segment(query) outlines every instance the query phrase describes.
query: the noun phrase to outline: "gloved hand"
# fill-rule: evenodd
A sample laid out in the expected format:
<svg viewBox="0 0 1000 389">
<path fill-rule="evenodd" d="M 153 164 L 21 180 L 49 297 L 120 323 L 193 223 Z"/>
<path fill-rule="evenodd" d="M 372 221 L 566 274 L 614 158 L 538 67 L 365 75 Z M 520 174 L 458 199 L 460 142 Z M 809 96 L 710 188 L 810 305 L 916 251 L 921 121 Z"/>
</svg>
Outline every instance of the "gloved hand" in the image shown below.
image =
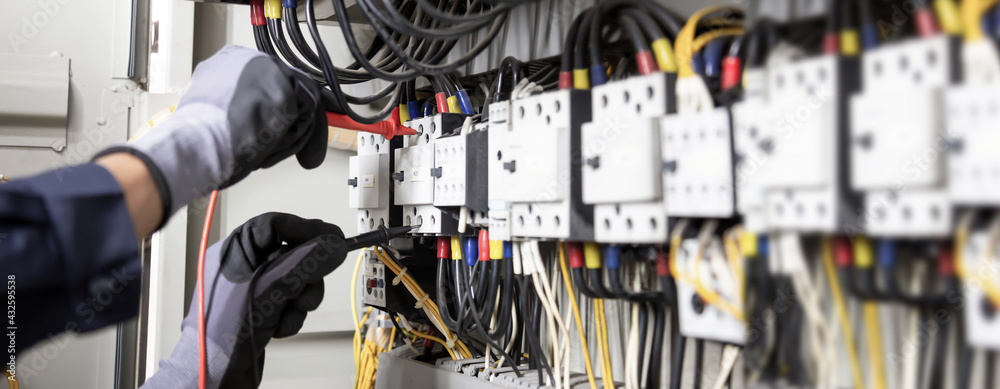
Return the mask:
<svg viewBox="0 0 1000 389">
<path fill-rule="evenodd" d="M 289 214 L 268 213 L 256 217 L 236 229 L 227 239 L 210 247 L 206 253 L 204 276 L 205 284 L 207 387 L 240 388 L 256 387 L 261 380 L 264 358 L 264 348 L 272 337 L 280 338 L 296 334 L 301 328 L 307 312 L 316 309 L 322 300 L 324 291 L 323 277 L 343 263 L 347 251 L 340 227 L 317 220 L 306 220 Z M 198 384 L 198 305 L 195 297 L 182 324 L 182 336 L 169 358 L 160 362 L 160 370 L 143 386 L 149 388 L 196 388 Z"/>
<path fill-rule="evenodd" d="M 192 76 L 189 90 L 183 95 L 172 116 L 132 143 L 112 147 L 99 153 L 97 157 L 123 151 L 136 155 L 146 164 L 152 174 L 164 202 L 163 221 L 167 220 L 173 212 L 212 191 L 231 186 L 255 170 L 269 167 L 294 154 L 304 168 L 311 169 L 320 165 L 325 158 L 328 133 L 325 112 L 320 101 L 320 87 L 306 75 L 261 52 L 237 46 L 227 46 L 197 66 Z"/>
</svg>

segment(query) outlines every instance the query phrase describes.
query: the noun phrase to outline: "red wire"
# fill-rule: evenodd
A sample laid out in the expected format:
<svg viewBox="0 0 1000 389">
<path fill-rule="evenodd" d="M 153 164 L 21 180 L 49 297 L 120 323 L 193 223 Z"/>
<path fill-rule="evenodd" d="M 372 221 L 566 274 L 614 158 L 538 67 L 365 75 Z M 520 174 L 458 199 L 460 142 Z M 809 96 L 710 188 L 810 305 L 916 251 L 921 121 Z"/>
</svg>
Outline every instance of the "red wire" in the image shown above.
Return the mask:
<svg viewBox="0 0 1000 389">
<path fill-rule="evenodd" d="M 199 255 L 197 267 L 198 288 L 197 292 L 198 296 L 198 328 L 199 350 L 199 388 L 204 389 L 206 386 L 206 350 L 205 317 L 204 278 L 205 256 L 218 192 L 214 190 L 211 194 L 206 214 L 199 251 Z"/>
</svg>

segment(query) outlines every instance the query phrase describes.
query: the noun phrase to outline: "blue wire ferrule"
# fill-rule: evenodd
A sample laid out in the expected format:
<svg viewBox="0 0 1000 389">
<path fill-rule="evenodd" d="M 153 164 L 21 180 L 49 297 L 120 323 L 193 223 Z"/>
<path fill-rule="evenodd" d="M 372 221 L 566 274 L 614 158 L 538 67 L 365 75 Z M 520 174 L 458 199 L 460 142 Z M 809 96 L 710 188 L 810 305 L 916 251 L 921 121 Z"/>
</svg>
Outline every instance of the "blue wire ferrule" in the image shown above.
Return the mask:
<svg viewBox="0 0 1000 389">
<path fill-rule="evenodd" d="M 464 247 L 465 261 L 467 266 L 474 266 L 478 259 L 478 241 L 474 238 L 466 238 L 464 242 Z"/>
<path fill-rule="evenodd" d="M 701 52 L 692 54 L 691 63 L 692 68 L 698 75 L 705 75 L 705 63 Z"/>
<path fill-rule="evenodd" d="M 761 258 L 767 258 L 769 254 L 769 241 L 766 235 L 762 234 L 758 236 L 758 256 Z"/>
<path fill-rule="evenodd" d="M 866 51 L 867 50 L 873 49 L 879 46 L 879 40 L 878 33 L 875 26 L 871 24 L 867 24 L 862 26 L 861 33 L 861 39 L 863 47 Z"/>
<path fill-rule="evenodd" d="M 419 101 L 408 101 L 406 105 L 407 105 L 408 113 L 410 114 L 411 120 L 418 118 L 423 117 L 420 107 Z"/>
<path fill-rule="evenodd" d="M 293 8 L 293 9 L 297 7 L 297 0 L 282 0 L 282 6 L 285 8 Z"/>
<path fill-rule="evenodd" d="M 425 102 L 422 108 L 422 112 L 421 117 L 432 116 L 434 115 L 434 105 L 429 102 Z"/>
<path fill-rule="evenodd" d="M 615 245 L 608 245 L 604 247 L 604 258 L 605 266 L 609 269 L 619 269 L 621 261 L 620 258 L 620 248 Z"/>
<path fill-rule="evenodd" d="M 880 267 L 888 269 L 895 266 L 896 258 L 896 246 L 892 240 L 880 240 L 878 246 L 878 263 Z"/>
<path fill-rule="evenodd" d="M 591 87 L 599 86 L 605 84 L 607 80 L 606 70 L 602 64 L 595 64 L 590 66 Z"/>
<path fill-rule="evenodd" d="M 513 258 L 513 246 L 511 242 L 509 241 L 504 241 L 503 244 L 503 256 L 506 260 L 507 259 Z"/>
<path fill-rule="evenodd" d="M 705 64 L 704 64 L 706 76 L 715 77 L 721 76 L 722 55 L 724 46 L 720 40 L 713 40 L 706 45 L 705 52 Z"/>
<path fill-rule="evenodd" d="M 475 111 L 472 104 L 468 94 L 466 90 L 462 89 L 455 93 L 460 107 L 463 114 L 473 114 Z"/>
</svg>

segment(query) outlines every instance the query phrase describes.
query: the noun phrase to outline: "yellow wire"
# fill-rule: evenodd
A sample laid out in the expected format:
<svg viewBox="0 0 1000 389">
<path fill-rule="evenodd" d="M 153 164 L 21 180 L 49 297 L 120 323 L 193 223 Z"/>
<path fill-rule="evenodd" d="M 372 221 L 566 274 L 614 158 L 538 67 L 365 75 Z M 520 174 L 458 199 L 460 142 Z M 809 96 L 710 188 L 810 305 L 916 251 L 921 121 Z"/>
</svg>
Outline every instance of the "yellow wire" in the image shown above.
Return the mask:
<svg viewBox="0 0 1000 389">
<path fill-rule="evenodd" d="M 558 247 L 559 253 L 560 267 L 564 284 L 566 286 L 578 333 L 581 344 L 586 371 L 591 389 L 597 389 L 596 381 L 594 375 L 585 334 L 582 325 L 582 321 L 572 282 L 570 278 L 566 262 L 564 247 L 564 243 L 559 243 Z"/>
<path fill-rule="evenodd" d="M 882 342 L 880 325 L 879 321 L 877 304 L 873 302 L 863 302 L 864 317 L 869 347 L 869 357 L 872 361 L 873 389 L 886 389 L 886 380 L 882 349 Z"/>
<path fill-rule="evenodd" d="M 969 228 L 967 223 L 959 226 L 956 233 L 953 257 L 956 274 L 961 281 L 969 283 L 970 275 L 965 266 L 965 246 L 969 238 Z M 984 293 L 995 306 L 1000 306 L 1000 289 L 993 280 L 985 279 L 979 279 Z M 988 244 L 984 251 L 981 263 L 986 263 L 986 266 L 991 266 L 987 263 L 992 260 L 992 254 L 995 249 L 994 244 Z"/>
<path fill-rule="evenodd" d="M 607 324 L 604 312 L 604 303 L 603 299 L 594 299 L 595 322 L 597 331 L 598 345 L 599 353 L 601 353 L 602 380 L 605 389 L 615 389 L 611 364 L 607 334 Z"/>
<path fill-rule="evenodd" d="M 444 349 L 448 352 L 453 359 L 459 359 L 449 347 L 447 347 L 447 343 L 442 339 L 431 335 L 419 332 L 415 330 L 410 332 L 417 338 L 423 338 L 431 340 L 436 342 L 442 345 Z"/>
<path fill-rule="evenodd" d="M 359 277 L 360 266 L 363 260 L 364 250 L 360 250 L 353 272 L 354 276 L 351 283 L 351 289 L 350 293 L 351 297 L 351 307 L 352 315 L 354 326 L 356 331 L 360 331 L 361 324 L 358 320 L 357 307 L 356 293 L 357 289 L 357 281 Z"/>
<path fill-rule="evenodd" d="M 965 42 L 975 42 L 983 40 L 985 36 L 980 22 L 985 12 L 987 11 L 997 3 L 997 0 L 964 0 L 960 2 L 959 10 L 962 21 L 961 29 L 963 30 Z"/>
<path fill-rule="evenodd" d="M 670 250 L 668 254 L 669 266 L 675 278 L 676 279 L 691 285 L 695 288 L 696 293 L 707 303 L 734 317 L 742 322 L 747 322 L 742 312 L 729 302 L 725 300 L 716 292 L 702 285 L 700 281 L 700 277 L 696 274 L 693 280 L 684 273 L 679 271 L 676 262 L 676 253 L 680 250 L 681 239 L 679 234 L 671 237 Z M 697 271 L 700 259 L 703 255 L 700 245 L 695 258 L 694 269 Z"/>
<path fill-rule="evenodd" d="M 703 33 L 693 40 L 691 46 L 692 54 L 698 52 L 712 40 L 722 37 L 743 35 L 745 31 L 742 27 L 735 27 L 733 28 L 726 28 L 708 31 Z"/>
<path fill-rule="evenodd" d="M 731 6 L 710 6 L 699 10 L 690 17 L 678 35 L 675 40 L 675 52 L 678 64 L 678 78 L 692 77 L 696 74 L 691 66 L 691 59 L 694 53 L 692 49 L 692 44 L 697 27 L 701 18 L 711 13 L 727 10 L 735 14 L 743 12 L 740 8 Z"/>
<path fill-rule="evenodd" d="M 830 286 L 839 320 L 843 331 L 848 354 L 850 360 L 853 380 L 855 388 L 864 388 L 864 381 L 860 365 L 859 356 L 855 344 L 854 335 L 848 315 L 845 302 L 842 293 L 839 280 L 834 268 L 832 248 L 830 238 L 824 237 L 822 241 L 822 256 L 824 268 L 828 282 Z"/>
<path fill-rule="evenodd" d="M 428 307 L 428 311 L 437 319 L 439 323 L 443 323 L 438 306 L 433 300 L 427 297 L 427 295 L 419 285 L 413 279 L 409 274 L 404 274 L 401 278 L 404 283 L 415 293 L 414 297 L 419 301 L 423 301 L 423 304 Z M 401 267 L 390 257 L 382 253 L 378 250 L 375 250 L 376 256 L 398 276 L 402 271 Z M 455 338 L 455 345 L 459 350 L 460 354 L 465 358 L 471 358 L 472 355 L 462 341 Z M 440 328 L 445 334 L 446 338 L 452 339 L 452 332 L 447 328 Z"/>
<path fill-rule="evenodd" d="M 738 229 L 736 229 L 725 235 L 723 240 L 727 258 L 731 269 L 733 271 L 737 288 L 741 301 L 744 301 L 745 297 L 745 275 L 742 263 L 743 257 L 739 248 Z"/>
</svg>

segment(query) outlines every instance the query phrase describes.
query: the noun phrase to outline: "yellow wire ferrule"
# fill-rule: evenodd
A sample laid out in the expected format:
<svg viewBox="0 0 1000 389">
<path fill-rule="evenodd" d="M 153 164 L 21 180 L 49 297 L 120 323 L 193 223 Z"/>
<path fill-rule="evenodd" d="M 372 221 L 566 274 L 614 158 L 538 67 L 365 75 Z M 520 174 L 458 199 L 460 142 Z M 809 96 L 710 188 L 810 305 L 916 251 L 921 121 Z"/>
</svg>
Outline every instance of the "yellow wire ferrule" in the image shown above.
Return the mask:
<svg viewBox="0 0 1000 389">
<path fill-rule="evenodd" d="M 597 243 L 593 242 L 584 242 L 584 251 L 585 267 L 589 269 L 599 269 L 601 266 L 601 248 Z"/>
<path fill-rule="evenodd" d="M 281 11 L 282 7 L 281 0 L 265 0 L 265 17 L 269 19 L 281 19 Z"/>
<path fill-rule="evenodd" d="M 853 29 L 847 29 L 840 32 L 840 42 L 841 54 L 852 57 L 857 56 L 860 52 L 859 34 L 857 30 Z"/>
<path fill-rule="evenodd" d="M 677 73 L 677 65 L 676 61 L 671 43 L 665 38 L 660 38 L 653 41 L 651 45 L 654 57 L 661 71 L 671 73 Z"/>
<path fill-rule="evenodd" d="M 462 247 L 460 238 L 457 236 L 451 236 L 451 251 L 453 260 L 458 260 L 462 259 Z"/>
<path fill-rule="evenodd" d="M 503 259 L 503 241 L 499 240 L 490 240 L 489 245 L 489 252 L 491 260 L 498 260 Z"/>
<path fill-rule="evenodd" d="M 452 95 L 454 96 L 447 97 L 446 101 L 448 106 L 449 112 L 456 113 L 462 113 L 462 111 L 460 105 L 459 105 L 457 96 Z"/>
<path fill-rule="evenodd" d="M 957 35 L 962 33 L 962 25 L 958 10 L 953 0 L 935 0 L 933 5 L 941 30 L 945 33 L 951 35 Z"/>
<path fill-rule="evenodd" d="M 573 69 L 573 83 L 575 89 L 580 89 L 585 90 L 590 88 L 589 79 L 589 73 L 588 69 Z"/>
<path fill-rule="evenodd" d="M 752 257 L 756 257 L 758 254 L 758 240 L 756 235 L 752 232 L 743 230 L 745 231 L 740 231 L 738 237 L 740 250 L 743 257 L 751 258 Z"/>
<path fill-rule="evenodd" d="M 853 246 L 855 267 L 864 268 L 869 268 L 873 266 L 874 262 L 874 258 L 872 244 L 869 238 L 861 236 L 854 237 L 854 244 Z"/>
<path fill-rule="evenodd" d="M 400 123 L 404 123 L 410 121 L 410 116 L 408 112 L 408 108 L 406 104 L 400 104 L 398 105 L 399 111 Z"/>
</svg>

